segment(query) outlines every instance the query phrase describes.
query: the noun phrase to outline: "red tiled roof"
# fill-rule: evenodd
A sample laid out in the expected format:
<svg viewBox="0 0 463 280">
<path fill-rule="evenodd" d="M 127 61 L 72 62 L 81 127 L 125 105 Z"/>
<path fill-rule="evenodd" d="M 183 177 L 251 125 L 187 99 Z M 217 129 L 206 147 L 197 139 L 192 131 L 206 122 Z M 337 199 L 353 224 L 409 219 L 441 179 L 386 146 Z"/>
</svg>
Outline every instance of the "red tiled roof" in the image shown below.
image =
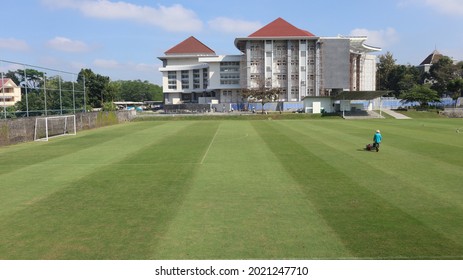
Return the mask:
<svg viewBox="0 0 463 280">
<path fill-rule="evenodd" d="M 215 56 L 215 52 L 204 44 L 198 40 L 193 36 L 191 36 L 182 42 L 173 47 L 165 52 L 166 55 L 171 54 L 214 54 Z"/>
<path fill-rule="evenodd" d="M 3 87 L 5 83 L 6 84 L 9 80 L 12 80 L 9 78 L 5 78 L 1 79 L 0 77 L 0 87 Z"/>
<path fill-rule="evenodd" d="M 248 36 L 249 37 L 314 37 L 315 35 L 308 31 L 300 29 L 294 26 L 281 18 L 277 18 L 277 19 L 270 23 Z"/>
</svg>

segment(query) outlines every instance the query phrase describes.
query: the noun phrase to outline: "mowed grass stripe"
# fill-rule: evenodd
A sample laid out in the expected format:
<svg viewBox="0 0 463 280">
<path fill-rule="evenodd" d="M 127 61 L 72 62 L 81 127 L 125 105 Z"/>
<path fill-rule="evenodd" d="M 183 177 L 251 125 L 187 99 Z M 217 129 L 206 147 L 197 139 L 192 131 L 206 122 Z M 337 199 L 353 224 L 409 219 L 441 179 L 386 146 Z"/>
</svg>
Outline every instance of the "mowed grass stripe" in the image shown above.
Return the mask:
<svg viewBox="0 0 463 280">
<path fill-rule="evenodd" d="M 119 161 L 142 148 L 148 143 L 152 143 L 175 131 L 175 129 L 168 131 L 156 124 L 150 126 L 146 124 L 138 123 L 134 125 L 122 125 L 105 128 L 101 130 L 82 133 L 80 137 L 59 138 L 46 143 L 40 143 L 36 146 L 28 144 L 20 148 L 16 156 L 8 151 L 4 162 L 16 161 L 19 157 L 26 165 L 17 165 L 15 169 L 0 175 L 1 184 L 0 189 L 0 217 L 28 206 L 45 198 L 52 193 L 68 186 L 74 182 L 92 173 L 97 172 L 99 167 Z M 161 133 L 148 137 L 144 137 L 145 133 L 154 129 Z M 50 151 L 49 155 L 41 150 Z M 53 152 L 55 146 L 59 152 Z M 82 147 L 78 149 L 79 143 L 82 143 Z M 33 151 L 39 151 L 36 156 Z"/>
<path fill-rule="evenodd" d="M 463 178 L 463 163 L 459 155 L 463 153 L 463 147 L 454 145 L 450 146 L 433 142 L 436 137 L 435 127 L 431 131 L 421 128 L 407 134 L 397 133 L 403 129 L 397 122 L 383 128 L 384 141 L 381 148 L 382 153 L 378 154 L 363 153 L 361 148 L 363 139 L 353 126 L 360 123 L 350 122 L 343 124 L 343 128 L 336 127 L 335 130 L 342 131 L 343 137 L 330 137 L 331 130 L 329 126 L 310 127 L 318 133 L 309 134 L 323 141 L 334 149 L 340 148 L 338 152 L 344 154 L 349 153 L 358 160 L 370 165 L 359 169 L 365 171 L 375 168 L 379 169 L 388 176 L 383 179 L 378 179 L 376 184 L 389 183 L 396 178 L 400 183 L 391 185 L 408 186 L 404 189 L 415 193 L 410 197 L 417 197 L 428 192 L 434 201 L 439 200 L 444 205 L 452 205 L 456 207 L 463 207 L 460 201 L 463 199 L 463 193 L 460 186 Z M 361 134 L 370 136 L 374 130 L 366 131 L 364 123 Z M 449 134 L 447 142 L 452 142 L 459 135 Z M 446 123 L 443 123 L 443 134 L 447 130 L 445 127 Z M 409 120 L 406 124 L 411 124 L 414 120 Z M 363 177 L 360 172 L 356 177 Z M 360 151 L 360 153 L 351 153 L 354 151 Z M 305 131 L 302 127 L 298 131 Z"/>
<path fill-rule="evenodd" d="M 118 161 L 124 165 L 107 165 L 71 184 L 66 188 L 56 192 L 37 202 L 0 220 L 0 259 L 141 259 L 148 258 L 156 244 L 162 241 L 165 228 L 175 216 L 185 194 L 189 188 L 190 180 L 207 145 L 215 132 L 215 127 L 192 122 L 172 122 L 162 126 L 163 130 L 144 130 L 144 138 L 133 133 L 131 143 L 137 148 L 139 139 L 157 138 L 158 132 L 165 132 L 168 136 L 144 145 L 142 149 L 138 149 Z M 139 168 L 138 162 L 149 162 L 153 168 Z M 113 150 L 122 148 L 114 143 Z M 176 131 L 168 134 L 169 130 Z"/>
<path fill-rule="evenodd" d="M 462 190 L 459 182 L 463 181 L 463 174 L 454 170 L 461 170 L 460 166 L 452 165 L 431 157 L 426 157 L 413 153 L 420 148 L 419 141 L 426 141 L 422 137 L 414 144 L 415 150 L 402 150 L 389 146 L 389 141 L 383 144 L 380 153 L 366 152 L 356 148 L 355 143 L 362 142 L 362 137 L 357 137 L 358 132 L 354 126 L 359 126 L 363 130 L 368 129 L 368 125 L 357 122 L 341 123 L 342 128 L 335 125 L 320 126 L 316 123 L 298 122 L 285 127 L 305 135 L 294 139 L 302 145 L 306 144 L 305 137 L 309 137 L 325 144 L 327 149 L 311 150 L 319 156 L 323 157 L 331 152 L 337 153 L 337 160 L 329 162 L 335 168 L 359 184 L 420 221 L 430 228 L 459 244 L 463 244 L 463 211 L 461 202 Z M 336 132 L 343 131 L 343 137 L 332 137 Z M 385 130 L 392 132 L 394 127 Z M 346 133 L 343 129 L 347 129 L 350 133 Z"/>
<path fill-rule="evenodd" d="M 283 165 L 267 146 L 249 121 L 222 121 L 214 141 L 210 148 L 207 156 L 193 178 L 191 187 L 176 217 L 171 223 L 163 241 L 157 245 L 157 250 L 153 250 L 153 258 L 158 259 L 275 259 L 334 258 L 340 255 L 349 257 L 349 253 L 335 234 L 306 198 L 299 185 L 286 171 Z"/>
<path fill-rule="evenodd" d="M 313 150 L 321 156 L 326 152 L 336 151 L 340 155 L 346 154 L 367 165 L 359 166 L 359 169 L 354 169 L 354 173 L 346 172 L 346 174 L 355 174 L 356 178 L 371 177 L 370 170 L 375 168 L 380 170 L 388 176 L 382 180 L 378 179 L 377 183 L 388 183 L 395 179 L 401 180 L 401 184 L 417 187 L 415 191 L 419 193 L 425 192 L 429 189 L 433 190 L 434 200 L 438 197 L 447 203 L 451 203 L 458 207 L 463 205 L 458 202 L 463 196 L 460 186 L 463 162 L 461 163 L 442 159 L 443 155 L 453 158 L 453 154 L 463 153 L 463 149 L 456 146 L 450 147 L 436 143 L 430 147 L 422 143 L 428 143 L 428 139 L 434 139 L 434 134 L 421 130 L 420 134 L 412 131 L 412 135 L 420 135 L 415 138 L 409 138 L 396 132 L 398 123 L 384 128 L 383 133 L 384 139 L 381 149 L 384 153 L 365 153 L 364 148 L 374 131 L 375 123 L 368 128 L 369 122 L 330 122 L 326 125 L 321 122 L 295 122 L 287 127 L 323 142 L 331 148 L 327 150 Z M 350 170 L 349 165 L 342 165 L 338 168 Z M 332 137 L 335 132 L 343 135 Z M 436 158 L 436 153 L 441 155 Z M 400 144 L 405 142 L 408 144 Z"/>
<path fill-rule="evenodd" d="M 434 230 L 458 243 L 463 245 L 463 206 L 461 202 L 463 195 L 461 184 L 463 180 L 462 165 L 442 160 L 442 155 L 449 155 L 449 153 L 462 153 L 461 149 L 456 146 L 443 146 L 437 143 L 431 146 L 432 153 L 426 154 L 429 146 L 421 144 L 435 138 L 435 127 L 430 131 L 421 128 L 414 132 L 410 132 L 417 137 L 407 138 L 396 132 L 397 121 L 394 126 L 385 127 L 384 131 L 388 135 L 380 153 L 353 152 L 352 148 L 343 147 L 342 142 L 362 141 L 350 135 L 345 135 L 341 138 L 333 138 L 325 136 L 331 129 L 317 127 L 318 133 L 309 135 L 323 141 L 339 154 L 340 159 L 347 158 L 333 162 L 333 166 L 370 190 L 419 220 Z M 291 126 L 291 128 L 307 134 L 303 126 Z M 343 126 L 359 126 L 359 122 L 351 122 Z M 441 130 L 445 133 L 447 125 L 444 121 Z M 441 155 L 435 158 L 436 151 L 440 151 Z M 402 142 L 407 142 L 406 147 L 400 146 Z M 454 135 L 450 134 L 448 139 L 452 141 Z M 344 164 L 350 162 L 349 166 Z M 352 127 L 351 131 L 356 131 Z M 321 155 L 326 151 L 321 151 Z"/>
<path fill-rule="evenodd" d="M 337 233 L 354 256 L 361 258 L 433 258 L 437 257 L 448 258 L 461 258 L 463 254 L 463 249 L 462 245 L 446 237 L 372 191 L 364 185 L 360 184 L 346 174 L 351 170 L 358 170 L 359 165 L 353 164 L 354 158 L 343 156 L 342 149 L 346 148 L 341 139 L 346 139 L 345 134 L 337 132 L 342 128 L 341 123 L 330 123 L 330 128 L 322 127 L 325 132 L 322 136 L 316 131 L 320 123 L 314 122 L 315 126 L 306 128 L 315 138 L 307 137 L 293 130 L 289 130 L 275 122 L 256 122 L 256 127 L 276 155 L 285 163 L 285 167 L 300 184 L 305 186 L 304 190 L 309 198 L 327 222 Z M 326 144 L 334 141 L 338 144 L 333 146 Z M 312 147 L 317 147 L 315 153 Z"/>
<path fill-rule="evenodd" d="M 135 133 L 139 133 L 143 130 L 152 128 L 154 126 L 162 125 L 162 123 L 154 123 L 150 126 L 140 123 L 138 124 L 122 124 L 115 126 L 111 126 L 98 129 L 98 132 L 105 132 L 103 133 L 95 133 L 95 130 L 91 130 L 78 132 L 76 136 L 54 138 L 47 142 L 32 142 L 3 147 L 0 148 L 0 157 L 3 159 L 0 162 L 0 175 L 13 171 L 17 171 L 18 169 L 44 162 L 58 157 L 78 155 L 82 151 L 88 149 L 93 149 L 99 145 Z"/>
<path fill-rule="evenodd" d="M 425 120 L 407 120 L 401 121 L 393 120 L 382 122 L 345 122 L 345 129 L 357 127 L 363 127 L 365 130 L 365 124 L 371 124 L 368 134 L 372 136 L 374 130 L 381 129 L 384 135 L 388 147 L 397 147 L 406 151 L 408 150 L 420 155 L 437 159 L 450 164 L 454 164 L 459 166 L 463 166 L 463 159 L 460 155 L 463 150 L 463 133 L 458 133 L 456 130 L 458 126 L 463 126 L 462 120 L 448 119 L 450 120 Z"/>
<path fill-rule="evenodd" d="M 210 121 L 142 122 L 80 133 L 75 137 L 58 138 L 48 143 L 31 143 L 0 149 L 0 155 L 9 154 L 22 178 L 10 175 L 13 169 L 2 162 L 9 171 L 1 174 L 0 201 L 0 259 L 163 259 L 330 258 L 356 258 L 461 259 L 463 242 L 462 177 L 462 164 L 457 154 L 461 153 L 460 135 L 451 128 L 459 123 L 452 120 L 362 121 Z M 362 149 L 377 128 L 383 130 L 384 142 L 380 153 L 367 153 Z M 50 158 L 36 157 L 34 151 L 49 147 Z M 14 156 L 16 148 L 26 159 L 22 165 Z M 49 174 L 49 181 L 42 179 L 43 174 Z M 52 145 L 58 145 L 56 155 Z"/>
</svg>

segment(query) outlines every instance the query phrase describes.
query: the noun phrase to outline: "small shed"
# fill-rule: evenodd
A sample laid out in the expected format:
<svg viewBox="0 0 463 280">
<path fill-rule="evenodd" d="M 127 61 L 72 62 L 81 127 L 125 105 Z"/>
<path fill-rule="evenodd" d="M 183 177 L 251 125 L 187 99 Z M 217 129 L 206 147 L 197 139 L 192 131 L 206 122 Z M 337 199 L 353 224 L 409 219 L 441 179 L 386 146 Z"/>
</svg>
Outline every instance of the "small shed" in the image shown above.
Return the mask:
<svg viewBox="0 0 463 280">
<path fill-rule="evenodd" d="M 347 112 L 364 111 L 363 105 L 361 106 L 352 101 L 368 101 L 370 104 L 373 100 L 378 98 L 389 94 L 389 91 L 343 91 L 338 94 L 334 96 L 308 96 L 303 99 L 304 105 L 304 109 L 306 113 L 320 113 Z M 372 106 L 369 105 L 367 110 L 371 110 Z"/>
<path fill-rule="evenodd" d="M 356 104 L 353 104 L 353 101 L 360 101 L 358 100 L 368 101 L 367 111 L 372 111 L 372 100 L 388 95 L 391 91 L 344 91 L 333 97 L 334 102 L 339 102 L 340 106 L 339 105 L 338 111 L 346 112 L 364 111 L 363 106 L 356 106 Z M 380 100 L 380 111 L 381 109 L 381 98 Z"/>
<path fill-rule="evenodd" d="M 335 112 L 334 105 L 334 103 L 332 97 L 326 96 L 308 96 L 303 99 L 304 112 L 307 113 L 312 113 L 316 114 L 323 113 L 323 112 L 330 113 Z"/>
</svg>

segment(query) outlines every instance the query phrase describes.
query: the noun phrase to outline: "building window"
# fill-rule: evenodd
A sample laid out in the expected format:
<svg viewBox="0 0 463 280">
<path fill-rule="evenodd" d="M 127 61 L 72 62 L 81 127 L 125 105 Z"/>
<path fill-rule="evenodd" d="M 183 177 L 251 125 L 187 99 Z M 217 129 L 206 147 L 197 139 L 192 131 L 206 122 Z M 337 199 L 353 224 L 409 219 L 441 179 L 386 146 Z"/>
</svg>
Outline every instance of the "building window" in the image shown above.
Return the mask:
<svg viewBox="0 0 463 280">
<path fill-rule="evenodd" d="M 231 84 L 239 84 L 239 79 L 240 77 L 238 73 L 234 74 L 230 73 L 231 74 L 220 74 L 220 81 L 222 85 Z"/>
<path fill-rule="evenodd" d="M 200 71 L 198 69 L 194 69 L 196 70 L 193 70 L 193 89 L 199 89 L 200 87 Z"/>
<path fill-rule="evenodd" d="M 221 62 L 220 65 L 220 82 L 222 85 L 239 84 L 240 74 L 240 62 L 234 61 L 230 61 L 232 62 Z"/>
<path fill-rule="evenodd" d="M 287 80 L 287 75 L 283 74 L 278 74 L 277 77 L 278 80 Z"/>
<path fill-rule="evenodd" d="M 192 95 L 188 93 L 183 93 L 182 96 L 182 100 L 185 101 L 191 101 L 191 99 Z"/>
<path fill-rule="evenodd" d="M 287 45 L 283 43 L 280 42 L 274 46 L 274 52 L 275 56 L 280 57 L 286 56 L 287 54 Z"/>
<path fill-rule="evenodd" d="M 208 70 L 209 69 L 205 68 L 203 70 L 203 88 L 206 89 L 208 85 Z"/>
<path fill-rule="evenodd" d="M 290 46 L 290 50 L 293 52 L 295 52 L 299 50 L 300 49 L 296 46 L 298 45 L 293 44 Z"/>
<path fill-rule="evenodd" d="M 240 64 L 240 62 L 221 62 L 220 65 L 220 72 L 239 72 Z"/>
<path fill-rule="evenodd" d="M 280 66 L 286 66 L 287 65 L 287 61 L 285 60 L 277 60 L 277 65 Z"/>
<path fill-rule="evenodd" d="M 261 50 L 261 46 L 259 45 L 251 45 L 250 48 L 251 51 L 260 51 Z"/>
<path fill-rule="evenodd" d="M 189 71 L 185 70 L 183 70 L 182 72 L 181 70 L 181 75 L 182 89 L 189 89 Z"/>
<path fill-rule="evenodd" d="M 177 75 L 176 71 L 168 71 L 168 89 L 176 89 L 177 87 Z"/>
<path fill-rule="evenodd" d="M 291 94 L 294 95 L 298 95 L 299 93 L 299 88 L 297 86 L 293 86 L 292 88 L 291 86 Z"/>
<path fill-rule="evenodd" d="M 176 72 L 174 71 L 168 71 L 168 79 L 176 79 Z"/>
</svg>

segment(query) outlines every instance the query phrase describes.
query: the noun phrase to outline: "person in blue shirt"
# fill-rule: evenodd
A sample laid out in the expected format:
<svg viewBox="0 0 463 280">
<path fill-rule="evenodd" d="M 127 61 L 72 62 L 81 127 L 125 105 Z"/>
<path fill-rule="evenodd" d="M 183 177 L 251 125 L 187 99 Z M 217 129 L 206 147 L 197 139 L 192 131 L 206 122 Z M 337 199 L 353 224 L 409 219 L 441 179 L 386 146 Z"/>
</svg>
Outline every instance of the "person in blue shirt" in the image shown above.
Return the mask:
<svg viewBox="0 0 463 280">
<path fill-rule="evenodd" d="M 379 151 L 380 144 L 382 140 L 382 136 L 380 132 L 380 130 L 376 130 L 376 132 L 373 137 L 373 143 L 374 141 L 373 147 L 375 147 L 376 151 L 376 152 L 380 152 Z"/>
</svg>

